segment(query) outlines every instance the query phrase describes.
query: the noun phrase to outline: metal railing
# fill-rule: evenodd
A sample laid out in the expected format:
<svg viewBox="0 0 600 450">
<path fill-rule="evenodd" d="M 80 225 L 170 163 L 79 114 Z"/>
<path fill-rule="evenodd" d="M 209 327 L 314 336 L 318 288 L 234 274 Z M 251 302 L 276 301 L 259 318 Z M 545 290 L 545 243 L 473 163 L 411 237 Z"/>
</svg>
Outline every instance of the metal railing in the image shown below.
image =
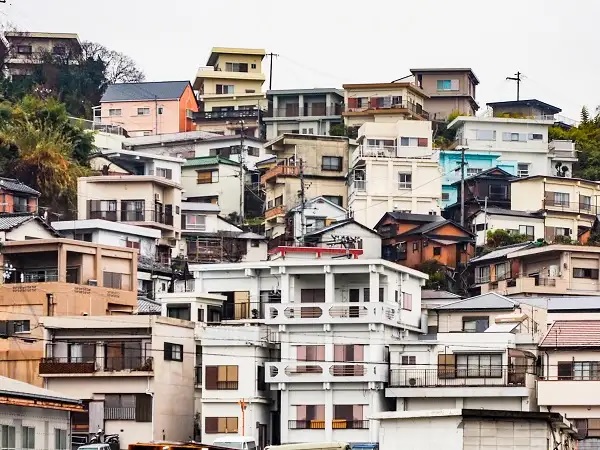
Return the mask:
<svg viewBox="0 0 600 450">
<path fill-rule="evenodd" d="M 355 420 L 337 419 L 332 420 L 332 429 L 369 429 L 369 420 Z"/>
<path fill-rule="evenodd" d="M 193 122 L 216 121 L 221 121 L 245 119 L 258 119 L 260 116 L 260 110 L 255 108 L 256 109 L 247 109 L 228 111 L 201 111 L 193 113 Z"/>
<path fill-rule="evenodd" d="M 267 209 L 265 212 L 265 219 L 269 219 L 273 217 L 275 217 L 279 215 L 284 215 L 286 212 L 285 206 L 281 205 Z"/>
<path fill-rule="evenodd" d="M 577 202 L 561 201 L 557 201 L 553 199 L 545 199 L 543 203 L 544 208 L 561 211 L 570 212 L 584 213 L 585 214 L 596 215 L 600 213 L 600 207 L 586 202 Z"/>
<path fill-rule="evenodd" d="M 391 110 L 389 111 L 397 110 L 408 111 L 413 114 L 421 117 L 427 120 L 429 119 L 429 113 L 416 104 L 411 102 L 399 103 L 401 102 L 395 103 L 393 101 L 385 103 L 382 105 L 371 105 L 370 100 L 369 103 L 366 105 L 358 107 L 346 107 L 346 112 L 363 112 L 377 110 Z"/>
<path fill-rule="evenodd" d="M 219 390 L 237 390 L 238 388 L 238 381 L 217 381 L 216 384 L 216 389 Z"/>
<path fill-rule="evenodd" d="M 230 320 L 253 319 L 264 319 L 264 312 L 261 304 L 257 302 L 243 302 L 239 303 L 229 304 L 226 303 L 222 305 L 222 311 L 221 320 Z"/>
<path fill-rule="evenodd" d="M 480 366 L 463 368 L 459 365 L 454 366 L 442 366 L 435 369 L 395 369 L 391 370 L 390 387 L 462 387 L 509 386 L 524 386 L 526 379 L 526 368 L 517 366 L 515 367 L 497 366 Z"/>
<path fill-rule="evenodd" d="M 136 420 L 136 407 L 104 407 L 104 420 Z"/>
<path fill-rule="evenodd" d="M 121 210 L 120 212 L 115 210 L 110 211 L 106 210 L 91 210 L 89 213 L 89 219 L 102 219 L 110 221 L 117 222 L 119 217 L 121 222 L 154 222 L 172 226 L 173 224 L 173 215 L 153 210 L 139 210 L 133 211 Z"/>
<path fill-rule="evenodd" d="M 299 166 L 282 165 L 278 165 L 269 170 L 265 174 L 261 176 L 261 183 L 265 183 L 278 176 L 298 176 L 299 172 Z"/>
<path fill-rule="evenodd" d="M 106 133 L 110 134 L 121 135 L 127 136 L 127 132 L 119 125 L 111 124 L 103 124 L 97 121 L 92 121 L 85 119 L 73 117 L 69 117 L 69 121 L 73 124 L 83 129 L 97 131 Z"/>
<path fill-rule="evenodd" d="M 340 116 L 342 111 L 342 106 L 340 105 L 329 106 L 323 105 L 311 105 L 309 104 L 307 108 L 295 104 L 287 107 L 272 108 L 265 112 L 265 117 L 280 118 L 306 117 L 331 116 Z"/>
<path fill-rule="evenodd" d="M 148 372 L 153 371 L 153 357 L 134 356 L 136 357 L 99 357 L 95 358 L 59 357 L 42 358 L 39 368 L 40 374 L 87 374 L 97 372 L 114 372 L 119 371 Z"/>
<path fill-rule="evenodd" d="M 325 420 L 288 420 L 288 429 L 325 429 Z"/>
</svg>

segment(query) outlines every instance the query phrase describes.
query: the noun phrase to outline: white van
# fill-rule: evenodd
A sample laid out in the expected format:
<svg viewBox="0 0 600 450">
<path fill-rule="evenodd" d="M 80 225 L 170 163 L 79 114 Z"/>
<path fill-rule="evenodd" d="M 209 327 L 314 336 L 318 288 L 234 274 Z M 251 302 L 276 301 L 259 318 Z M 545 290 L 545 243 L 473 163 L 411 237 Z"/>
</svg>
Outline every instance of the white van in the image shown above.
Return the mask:
<svg viewBox="0 0 600 450">
<path fill-rule="evenodd" d="M 269 446 L 265 447 L 265 450 L 350 450 L 351 448 L 348 443 L 340 442 L 318 442 L 316 443 L 309 443 L 289 444 L 274 446 Z"/>
<path fill-rule="evenodd" d="M 223 447 L 234 449 L 243 450 L 256 450 L 256 445 L 255 441 L 253 437 L 239 436 L 230 436 L 226 437 L 221 437 L 214 440 L 213 445 Z"/>
</svg>

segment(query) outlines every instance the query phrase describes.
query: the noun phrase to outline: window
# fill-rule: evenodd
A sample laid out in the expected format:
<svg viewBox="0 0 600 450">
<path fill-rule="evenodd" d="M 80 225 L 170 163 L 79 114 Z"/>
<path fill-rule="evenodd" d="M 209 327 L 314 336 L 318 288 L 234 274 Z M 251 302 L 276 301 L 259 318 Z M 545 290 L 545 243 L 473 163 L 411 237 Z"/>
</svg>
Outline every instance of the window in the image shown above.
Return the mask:
<svg viewBox="0 0 600 450">
<path fill-rule="evenodd" d="M 456 357 L 456 378 L 470 378 L 495 377 L 502 378 L 502 354 L 458 354 Z"/>
<path fill-rule="evenodd" d="M 16 431 L 15 427 L 6 425 L 0 425 L 0 450 L 13 450 L 16 448 L 15 435 Z M 60 447 L 56 447 L 57 449 Z"/>
<path fill-rule="evenodd" d="M 490 141 L 495 141 L 496 139 L 496 131 L 494 130 L 475 130 L 475 140 Z"/>
<path fill-rule="evenodd" d="M 107 288 L 118 289 L 122 289 L 122 282 L 123 274 L 119 273 L 109 272 L 105 271 L 103 274 L 103 287 Z"/>
<path fill-rule="evenodd" d="M 296 405 L 296 421 L 291 421 L 290 428 L 303 429 L 325 429 L 325 405 Z"/>
<path fill-rule="evenodd" d="M 504 261 L 506 262 L 499 263 L 495 265 L 496 275 L 496 281 L 504 280 L 505 279 L 510 278 L 511 274 L 510 267 L 510 265 L 508 261 Z"/>
<path fill-rule="evenodd" d="M 385 292 L 383 287 L 380 287 L 379 290 L 379 302 L 384 302 L 385 300 Z"/>
<path fill-rule="evenodd" d="M 246 63 L 236 63 L 226 62 L 226 71 L 231 72 L 248 72 L 248 64 Z"/>
<path fill-rule="evenodd" d="M 506 185 L 490 185 L 489 188 L 489 197 L 492 199 L 502 200 L 508 198 L 508 186 Z"/>
<path fill-rule="evenodd" d="M 341 196 L 335 196 L 327 195 L 323 195 L 323 198 L 339 206 L 343 206 L 343 197 Z"/>
<path fill-rule="evenodd" d="M 183 320 L 191 320 L 191 313 L 189 304 L 187 305 L 167 305 L 167 317 L 177 318 Z"/>
<path fill-rule="evenodd" d="M 14 321 L 13 322 L 14 332 L 17 333 L 25 333 L 30 332 L 30 320 L 16 320 Z"/>
<path fill-rule="evenodd" d="M 238 365 L 219 365 L 217 366 L 206 366 L 205 373 L 205 389 L 210 390 L 238 390 Z"/>
<path fill-rule="evenodd" d="M 364 344 L 356 345 L 351 344 L 347 345 L 334 345 L 334 362 L 360 362 L 364 361 Z"/>
<path fill-rule="evenodd" d="M 402 309 L 410 311 L 412 311 L 412 294 L 404 292 L 402 294 Z"/>
<path fill-rule="evenodd" d="M 325 345 L 301 345 L 296 347 L 296 356 L 298 361 L 325 361 Z"/>
<path fill-rule="evenodd" d="M 205 426 L 204 432 L 208 434 L 220 434 L 224 433 L 227 434 L 231 433 L 238 434 L 238 417 L 205 417 Z"/>
<path fill-rule="evenodd" d="M 256 69 L 257 67 L 258 66 L 254 63 L 252 63 L 251 66 L 252 69 Z"/>
<path fill-rule="evenodd" d="M 520 225 L 519 226 L 519 234 L 527 236 L 528 240 L 533 240 L 534 238 L 534 226 Z"/>
<path fill-rule="evenodd" d="M 110 109 L 109 110 L 109 116 L 113 117 L 116 116 L 121 116 L 122 112 L 123 111 L 119 108 L 112 108 Z"/>
<path fill-rule="evenodd" d="M 441 256 L 442 250 L 442 248 L 438 246 L 435 246 L 433 249 L 433 256 Z"/>
<path fill-rule="evenodd" d="M 148 136 L 152 135 L 152 132 L 150 131 L 143 131 L 143 135 L 142 133 L 143 136 Z"/>
<path fill-rule="evenodd" d="M 183 361 L 183 346 L 180 344 L 176 344 L 165 342 L 164 345 L 164 359 L 167 361 Z"/>
<path fill-rule="evenodd" d="M 480 266 L 482 267 L 477 267 L 475 270 L 475 283 L 477 284 L 488 283 L 490 280 L 490 273 L 489 266 Z"/>
<path fill-rule="evenodd" d="M 161 115 L 163 114 L 164 108 L 162 107 L 158 107 L 158 114 Z M 187 109 L 186 112 L 187 114 Z"/>
<path fill-rule="evenodd" d="M 66 450 L 67 448 L 67 430 L 59 429 L 55 428 L 54 430 L 55 442 L 55 450 Z"/>
<path fill-rule="evenodd" d="M 529 164 L 527 163 L 518 163 L 518 168 L 517 173 L 518 177 L 525 177 L 529 176 Z"/>
<path fill-rule="evenodd" d="M 416 365 L 416 356 L 402 355 L 401 360 L 401 365 Z"/>
<path fill-rule="evenodd" d="M 325 289 L 301 289 L 301 303 L 321 303 L 325 302 Z"/>
<path fill-rule="evenodd" d="M 197 184 L 202 184 L 219 183 L 219 173 L 218 169 L 216 170 L 201 170 L 197 171 Z"/>
<path fill-rule="evenodd" d="M 30 45 L 18 45 L 17 48 L 17 53 L 20 54 L 31 54 L 32 52 L 32 46 Z"/>
<path fill-rule="evenodd" d="M 399 172 L 398 177 L 398 189 L 412 189 L 412 173 L 405 173 Z"/>
<path fill-rule="evenodd" d="M 342 157 L 324 156 L 322 158 L 322 170 L 335 171 L 341 171 L 342 169 L 342 163 L 343 159 Z"/>
<path fill-rule="evenodd" d="M 591 196 L 580 195 L 579 198 L 580 209 L 585 211 L 589 211 L 592 209 L 591 204 Z"/>
<path fill-rule="evenodd" d="M 202 231 L 206 230 L 206 215 L 195 215 L 189 214 L 184 217 L 186 217 L 186 229 Z"/>
<path fill-rule="evenodd" d="M 234 92 L 234 85 L 225 85 L 217 84 L 216 87 L 216 93 L 219 94 L 233 94 Z"/>
<path fill-rule="evenodd" d="M 274 205 L 275 207 L 284 205 L 283 204 L 283 197 L 282 195 L 277 197 L 274 200 Z"/>
<path fill-rule="evenodd" d="M 172 179 L 172 169 L 162 168 L 157 167 L 156 170 L 156 176 L 168 179 Z"/>
<path fill-rule="evenodd" d="M 479 168 L 477 168 L 467 167 L 466 173 L 467 177 L 475 176 L 483 171 L 483 169 Z"/>
<path fill-rule="evenodd" d="M 459 80 L 437 80 L 437 90 L 440 91 L 458 91 L 459 89 Z"/>
<path fill-rule="evenodd" d="M 135 238 L 126 238 L 125 244 L 126 248 L 129 248 L 140 249 L 140 243 L 139 239 Z"/>
<path fill-rule="evenodd" d="M 578 278 L 591 279 L 598 280 L 599 276 L 599 270 L 597 269 L 579 268 L 573 268 L 573 278 Z"/>
<path fill-rule="evenodd" d="M 583 361 L 579 362 L 569 361 L 567 362 L 558 362 L 557 366 L 558 368 L 558 380 L 600 380 L 600 361 Z"/>
<path fill-rule="evenodd" d="M 419 243 L 420 242 L 416 241 L 414 242 L 413 243 L 413 252 L 418 251 L 419 249 Z"/>
<path fill-rule="evenodd" d="M 463 327 L 462 332 L 476 332 L 478 333 L 483 332 L 489 327 L 489 317 L 463 317 Z"/>
<path fill-rule="evenodd" d="M 552 206 L 569 206 L 570 200 L 570 198 L 569 193 L 554 192 L 550 197 L 551 201 L 549 204 Z"/>
<path fill-rule="evenodd" d="M 22 448 L 25 449 L 35 449 L 35 428 L 33 427 L 26 427 L 24 425 L 21 429 L 22 437 Z"/>
<path fill-rule="evenodd" d="M 66 48 L 63 46 L 54 46 L 52 50 L 52 53 L 55 55 L 65 55 L 66 53 Z"/>
<path fill-rule="evenodd" d="M 487 229 L 487 224 L 476 224 L 475 227 L 475 231 L 482 231 L 486 229 Z"/>
<path fill-rule="evenodd" d="M 503 134 L 502 132 L 502 140 L 508 142 L 526 142 L 527 140 L 528 135 L 525 133 L 504 132 Z"/>
<path fill-rule="evenodd" d="M 417 147 L 427 147 L 428 145 L 428 139 L 426 138 L 410 137 L 401 137 L 400 140 L 400 146 Z"/>
<path fill-rule="evenodd" d="M 449 201 L 450 199 L 450 194 L 448 193 L 442 193 L 442 198 L 441 196 L 442 201 Z"/>
<path fill-rule="evenodd" d="M 536 133 L 532 133 L 528 135 L 529 140 L 543 140 L 543 134 Z"/>
<path fill-rule="evenodd" d="M 140 107 L 142 108 L 137 108 L 137 115 L 147 116 L 150 115 L 150 108 L 148 107 Z"/>
</svg>

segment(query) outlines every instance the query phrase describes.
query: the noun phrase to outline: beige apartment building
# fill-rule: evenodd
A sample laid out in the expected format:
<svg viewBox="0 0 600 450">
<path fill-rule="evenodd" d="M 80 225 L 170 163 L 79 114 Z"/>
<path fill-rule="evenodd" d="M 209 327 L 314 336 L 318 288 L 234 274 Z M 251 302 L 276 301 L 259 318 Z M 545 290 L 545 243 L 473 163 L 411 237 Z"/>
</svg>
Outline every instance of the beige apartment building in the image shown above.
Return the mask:
<svg viewBox="0 0 600 450">
<path fill-rule="evenodd" d="M 188 441 L 194 434 L 194 370 L 195 356 L 194 323 L 166 317 L 143 315 L 130 316 L 86 317 L 72 315 L 65 317 L 44 317 L 41 322 L 45 343 L 44 357 L 39 363 L 39 372 L 46 388 L 83 400 L 86 411 L 71 422 L 71 430 L 76 441 L 83 441 L 100 428 L 107 434 L 119 434 L 121 449 L 133 443 L 164 440 L 173 441 Z"/>
<path fill-rule="evenodd" d="M 470 68 L 430 68 L 428 69 L 411 69 L 416 85 L 423 90 L 428 97 L 425 104 L 431 120 L 446 121 L 452 113 L 458 112 L 460 116 L 474 116 L 479 107 L 476 101 L 476 87 L 480 82 Z"/>
<path fill-rule="evenodd" d="M 474 271 L 474 284 L 481 289 L 481 293 L 494 292 L 509 296 L 547 296 L 584 295 L 597 296 L 600 289 L 600 247 L 556 244 L 546 246 L 525 243 L 503 248 L 471 260 L 470 264 Z"/>
<path fill-rule="evenodd" d="M 404 82 L 397 83 L 375 83 L 347 84 L 343 85 L 345 108 L 342 114 L 346 127 L 359 127 L 366 122 L 395 122 L 402 119 L 429 120 L 429 113 L 423 108 L 428 97 L 423 90 L 412 83 Z"/>
<path fill-rule="evenodd" d="M 200 110 L 193 115 L 197 130 L 205 131 L 228 135 L 241 133 L 242 121 L 244 132 L 249 135 L 257 137 L 261 136 L 260 121 L 260 111 L 267 108 L 266 94 L 261 91 L 266 76 L 262 73 L 262 62 L 266 54 L 264 49 L 213 47 L 205 67 L 199 67 L 193 86 L 200 104 Z"/>
<path fill-rule="evenodd" d="M 583 179 L 546 176 L 537 176 L 511 179 L 511 209 L 521 211 L 540 211 L 544 213 L 545 241 L 554 242 L 559 236 L 564 240 L 579 241 L 592 226 L 600 209 L 598 205 L 598 198 L 600 194 L 600 183 Z"/>
<path fill-rule="evenodd" d="M 0 259 L 0 264 L 3 268 L 3 275 L 0 279 L 0 334 L 8 338 L 0 340 L 0 374 L 40 386 L 37 363 L 43 354 L 44 344 L 40 318 L 44 316 L 86 315 L 95 316 L 131 314 L 137 305 L 137 267 L 138 251 L 134 249 L 100 245 L 76 240 L 52 238 L 4 242 Z"/>
<path fill-rule="evenodd" d="M 31 74 L 36 65 L 40 64 L 45 57 L 60 58 L 66 62 L 72 61 L 81 53 L 82 49 L 78 35 L 74 33 L 20 32 L 22 31 L 7 31 L 3 33 L 6 42 L 1 41 L 2 52 L 9 54 L 6 62 L 9 74 L 13 77 Z"/>
<path fill-rule="evenodd" d="M 306 200 L 320 196 L 342 207 L 347 207 L 347 188 L 345 178 L 348 171 L 349 157 L 351 145 L 348 138 L 340 137 L 292 134 L 285 133 L 265 144 L 266 152 L 276 155 L 276 165 L 267 171 L 260 179 L 265 188 L 266 209 L 265 214 L 265 230 L 267 237 L 273 238 L 285 233 L 285 216 L 288 211 L 301 203 L 301 178 L 304 178 L 304 195 Z"/>
</svg>

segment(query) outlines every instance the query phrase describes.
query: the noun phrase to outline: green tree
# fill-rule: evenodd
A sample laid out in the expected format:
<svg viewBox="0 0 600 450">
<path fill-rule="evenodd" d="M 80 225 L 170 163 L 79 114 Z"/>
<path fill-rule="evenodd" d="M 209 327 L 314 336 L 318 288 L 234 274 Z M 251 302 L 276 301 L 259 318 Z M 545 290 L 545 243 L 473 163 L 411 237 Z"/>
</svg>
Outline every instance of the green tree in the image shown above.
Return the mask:
<svg viewBox="0 0 600 450">
<path fill-rule="evenodd" d="M 586 124 L 589 123 L 589 112 L 586 106 L 583 106 L 581 110 L 581 114 L 580 115 L 582 124 Z"/>
<path fill-rule="evenodd" d="M 432 259 L 423 262 L 414 268 L 426 274 L 430 277 L 426 282 L 425 289 L 431 289 L 452 290 L 446 275 L 446 267 L 437 260 Z"/>
<path fill-rule="evenodd" d="M 506 230 L 500 229 L 492 230 L 487 232 L 487 239 L 486 246 L 489 248 L 496 248 L 509 245 L 525 242 L 529 240 L 527 236 L 521 234 L 511 233 Z"/>
</svg>

